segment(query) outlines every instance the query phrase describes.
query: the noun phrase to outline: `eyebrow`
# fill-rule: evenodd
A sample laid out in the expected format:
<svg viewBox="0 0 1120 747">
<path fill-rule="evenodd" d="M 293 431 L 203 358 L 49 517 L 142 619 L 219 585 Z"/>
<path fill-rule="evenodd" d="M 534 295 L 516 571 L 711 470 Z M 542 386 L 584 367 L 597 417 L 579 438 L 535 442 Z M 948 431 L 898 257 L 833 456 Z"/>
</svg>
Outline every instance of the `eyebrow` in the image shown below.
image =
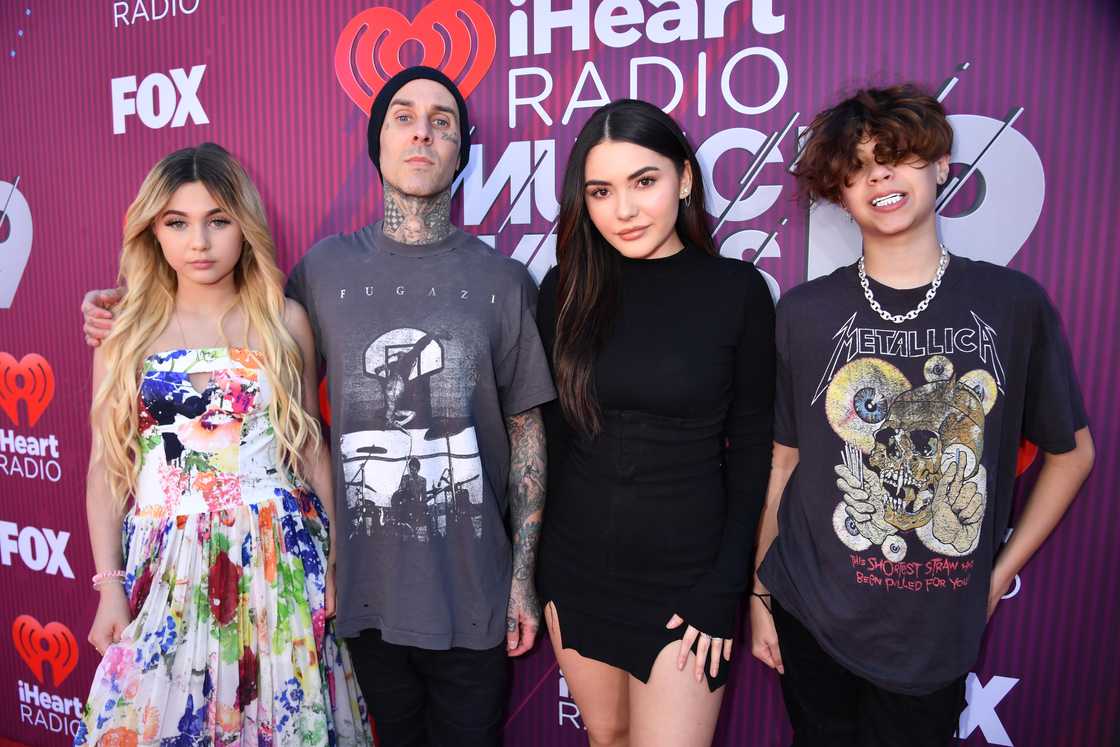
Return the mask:
<svg viewBox="0 0 1120 747">
<path fill-rule="evenodd" d="M 660 171 L 659 167 L 650 165 L 643 167 L 627 176 L 627 181 L 633 180 L 648 172 L 655 171 Z M 609 186 L 609 182 L 601 180 L 588 180 L 584 182 L 586 186 L 596 185 L 597 186 Z"/>
<path fill-rule="evenodd" d="M 164 210 L 164 215 L 177 215 L 185 217 L 189 217 L 188 214 L 182 211 L 172 209 Z M 223 209 L 219 207 L 210 210 L 206 214 L 207 217 L 217 213 L 227 212 Z"/>
</svg>

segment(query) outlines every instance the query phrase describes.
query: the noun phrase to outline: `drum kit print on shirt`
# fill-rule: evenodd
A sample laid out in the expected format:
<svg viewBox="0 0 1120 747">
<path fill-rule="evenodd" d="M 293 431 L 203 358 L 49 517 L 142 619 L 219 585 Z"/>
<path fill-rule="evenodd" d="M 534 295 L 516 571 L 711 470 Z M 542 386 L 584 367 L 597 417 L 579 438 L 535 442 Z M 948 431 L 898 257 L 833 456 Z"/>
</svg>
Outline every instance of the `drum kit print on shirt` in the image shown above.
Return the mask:
<svg viewBox="0 0 1120 747">
<path fill-rule="evenodd" d="M 401 540 L 425 543 L 453 534 L 472 535 L 476 541 L 482 539 L 482 472 L 476 430 L 470 418 L 433 415 L 433 390 L 468 387 L 471 380 L 461 375 L 462 361 L 457 361 L 448 347 L 455 342 L 452 333 L 403 327 L 379 335 L 364 350 L 365 387 L 370 385 L 378 405 L 375 415 L 376 428 L 342 434 L 340 445 L 343 461 L 346 499 L 350 517 L 349 536 L 393 536 Z"/>
</svg>

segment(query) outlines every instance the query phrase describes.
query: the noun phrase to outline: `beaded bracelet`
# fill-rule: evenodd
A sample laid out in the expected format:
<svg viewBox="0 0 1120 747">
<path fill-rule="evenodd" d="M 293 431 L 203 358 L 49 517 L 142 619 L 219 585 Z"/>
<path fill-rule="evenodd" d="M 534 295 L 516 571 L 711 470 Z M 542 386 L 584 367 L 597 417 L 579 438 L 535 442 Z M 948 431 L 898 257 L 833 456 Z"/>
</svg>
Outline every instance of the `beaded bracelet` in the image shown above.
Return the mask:
<svg viewBox="0 0 1120 747">
<path fill-rule="evenodd" d="M 91 580 L 92 585 L 95 590 L 99 589 L 101 584 L 108 581 L 120 581 L 122 585 L 127 572 L 121 570 L 114 570 L 95 574 Z"/>
</svg>

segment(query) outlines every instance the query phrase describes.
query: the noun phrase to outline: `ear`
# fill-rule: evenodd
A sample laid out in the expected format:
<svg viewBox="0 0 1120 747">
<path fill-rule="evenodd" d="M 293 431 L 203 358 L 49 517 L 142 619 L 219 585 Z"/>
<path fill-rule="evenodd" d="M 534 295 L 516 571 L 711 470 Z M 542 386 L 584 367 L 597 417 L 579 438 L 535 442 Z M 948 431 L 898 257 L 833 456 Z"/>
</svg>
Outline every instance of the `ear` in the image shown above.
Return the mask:
<svg viewBox="0 0 1120 747">
<path fill-rule="evenodd" d="M 680 182 L 680 194 L 682 197 L 691 193 L 693 184 L 693 176 L 691 162 L 686 160 L 682 170 Z"/>
<path fill-rule="evenodd" d="M 936 174 L 936 180 L 938 185 L 944 185 L 948 179 L 950 164 L 949 160 L 950 156 L 949 154 L 945 154 L 934 161 L 934 165 Z"/>
</svg>

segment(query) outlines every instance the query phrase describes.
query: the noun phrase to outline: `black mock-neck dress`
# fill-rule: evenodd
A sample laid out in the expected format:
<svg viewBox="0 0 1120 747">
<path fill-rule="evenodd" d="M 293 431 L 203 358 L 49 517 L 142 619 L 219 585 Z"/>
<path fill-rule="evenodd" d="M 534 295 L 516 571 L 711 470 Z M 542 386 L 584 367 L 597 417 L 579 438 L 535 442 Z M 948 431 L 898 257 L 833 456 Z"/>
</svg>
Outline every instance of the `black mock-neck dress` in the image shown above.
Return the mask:
<svg viewBox="0 0 1120 747">
<path fill-rule="evenodd" d="M 756 527 L 763 505 L 770 464 L 774 375 L 774 313 L 771 295 L 760 273 L 751 263 L 711 256 L 690 246 L 664 259 L 634 260 L 620 256 L 619 310 L 595 359 L 593 381 L 603 416 L 602 432 L 590 438 L 567 424 L 557 400 L 544 407 L 549 450 L 548 487 L 537 580 L 542 603 L 555 602 L 564 647 L 624 670 L 646 682 L 659 651 L 685 632 L 664 627 L 674 613 L 712 637 L 732 637 L 740 602 L 752 576 Z M 537 313 L 541 336 L 551 360 L 556 329 L 558 276 L 555 267 L 542 282 Z M 726 681 L 728 665 L 708 684 L 713 690 Z"/>
</svg>

